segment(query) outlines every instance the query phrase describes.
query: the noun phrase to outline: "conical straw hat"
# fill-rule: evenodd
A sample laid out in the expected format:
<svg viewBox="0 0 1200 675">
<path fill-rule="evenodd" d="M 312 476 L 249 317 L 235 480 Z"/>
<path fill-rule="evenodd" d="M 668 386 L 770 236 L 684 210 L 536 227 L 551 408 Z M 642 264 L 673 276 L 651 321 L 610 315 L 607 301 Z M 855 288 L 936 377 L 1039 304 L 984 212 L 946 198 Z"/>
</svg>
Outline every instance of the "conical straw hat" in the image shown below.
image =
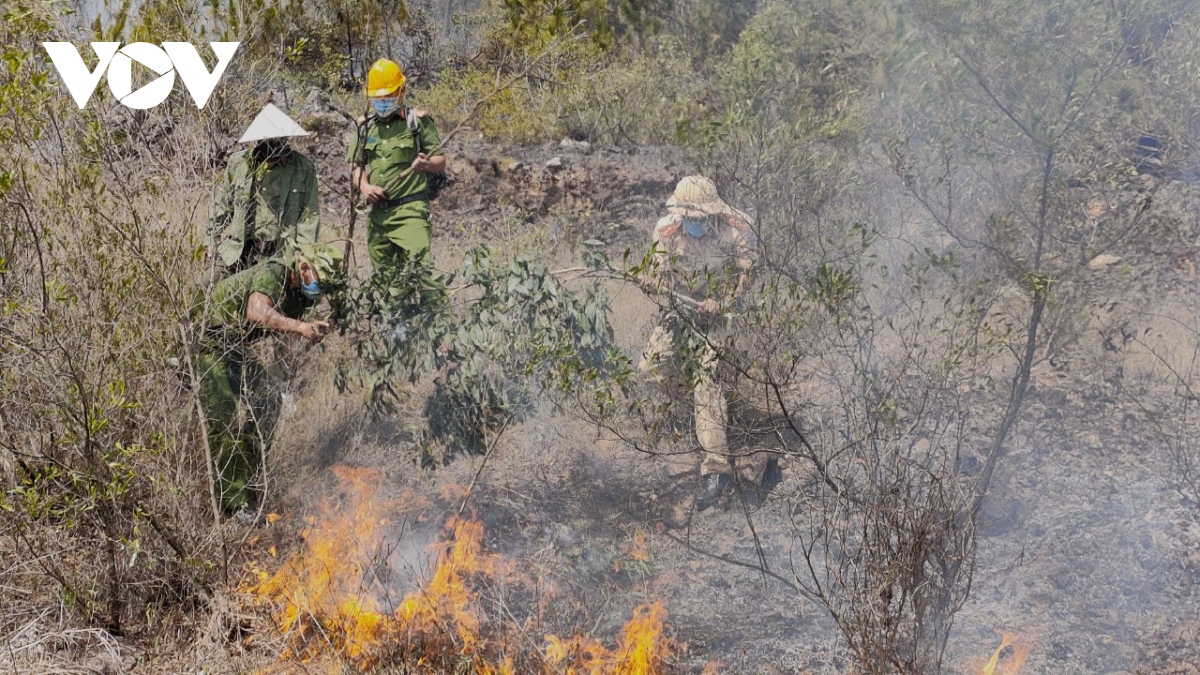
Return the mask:
<svg viewBox="0 0 1200 675">
<path fill-rule="evenodd" d="M 257 116 L 240 139 L 239 142 L 254 142 L 267 139 L 287 137 L 307 136 L 309 133 L 282 111 L 272 104 L 268 103 Z"/>
<path fill-rule="evenodd" d="M 729 213 L 733 210 L 719 197 L 715 184 L 709 179 L 703 176 L 696 175 L 685 177 L 679 181 L 672 196 L 668 200 L 666 205 L 669 211 L 686 217 L 701 217 Z"/>
</svg>

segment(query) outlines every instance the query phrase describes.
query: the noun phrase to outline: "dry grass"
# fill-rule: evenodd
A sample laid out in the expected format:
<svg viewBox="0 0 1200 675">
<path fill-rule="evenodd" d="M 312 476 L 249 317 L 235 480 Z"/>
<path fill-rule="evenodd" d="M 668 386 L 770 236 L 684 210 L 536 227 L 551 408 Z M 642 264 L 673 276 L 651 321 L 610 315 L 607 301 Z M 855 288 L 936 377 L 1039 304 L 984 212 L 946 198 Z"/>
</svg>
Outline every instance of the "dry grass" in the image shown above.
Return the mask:
<svg viewBox="0 0 1200 675">
<path fill-rule="evenodd" d="M 96 628 L 74 628 L 66 621 L 61 608 L 43 608 L 39 613 L 0 638 L 0 653 L 6 657 L 7 667 L 0 668 L 0 672 L 22 675 L 94 675 L 99 672 L 108 675 L 118 675 L 128 672 L 129 652 L 107 631 Z"/>
</svg>

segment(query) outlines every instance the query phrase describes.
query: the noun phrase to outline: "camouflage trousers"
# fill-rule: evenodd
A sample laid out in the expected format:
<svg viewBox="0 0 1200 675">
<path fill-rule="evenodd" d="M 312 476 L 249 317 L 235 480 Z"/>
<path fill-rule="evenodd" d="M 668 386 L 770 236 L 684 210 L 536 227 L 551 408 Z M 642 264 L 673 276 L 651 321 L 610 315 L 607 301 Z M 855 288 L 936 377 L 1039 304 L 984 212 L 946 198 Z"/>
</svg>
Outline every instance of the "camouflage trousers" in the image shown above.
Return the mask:
<svg viewBox="0 0 1200 675">
<path fill-rule="evenodd" d="M 770 455 L 763 452 L 736 452 L 731 450 L 728 440 L 729 416 L 728 397 L 718 375 L 719 357 L 708 336 L 676 315 L 667 314 L 654 329 L 638 366 L 638 371 L 649 376 L 662 385 L 670 376 L 668 371 L 676 370 L 680 360 L 690 359 L 690 366 L 682 369 L 687 376 L 693 400 L 693 411 L 695 435 L 703 455 L 700 466 L 700 475 L 716 473 L 730 475 L 736 473 L 744 481 L 756 484 L 762 480 Z"/>
<path fill-rule="evenodd" d="M 214 345 L 203 350 L 199 356 L 200 380 L 199 394 L 207 425 L 207 435 L 221 507 L 227 512 L 232 512 L 244 505 L 250 505 L 262 492 L 262 477 L 256 476 L 262 460 L 262 451 L 269 441 L 280 409 L 280 399 L 261 364 L 246 348 L 221 348 Z"/>
</svg>

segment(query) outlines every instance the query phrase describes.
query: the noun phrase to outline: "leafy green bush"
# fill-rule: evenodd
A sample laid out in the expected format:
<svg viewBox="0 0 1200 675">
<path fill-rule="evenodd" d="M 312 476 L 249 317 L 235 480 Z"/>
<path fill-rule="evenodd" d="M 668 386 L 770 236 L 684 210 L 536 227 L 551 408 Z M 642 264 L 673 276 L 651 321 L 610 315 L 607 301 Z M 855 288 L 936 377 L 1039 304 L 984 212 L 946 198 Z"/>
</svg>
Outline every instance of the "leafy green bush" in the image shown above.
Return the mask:
<svg viewBox="0 0 1200 675">
<path fill-rule="evenodd" d="M 431 437 L 449 456 L 456 452 L 484 452 L 491 436 L 532 411 L 538 393 L 569 395 L 582 398 L 606 397 L 603 377 L 629 371 L 629 359 L 614 345 L 607 298 L 595 283 L 572 290 L 543 264 L 522 255 L 505 263 L 492 260 L 492 251 L 482 244 L 468 251 L 462 270 L 448 278 L 434 278 L 429 271 L 414 265 L 399 271 L 394 278 L 373 277 L 335 299 L 342 328 L 350 333 L 362 362 L 341 362 L 337 382 L 343 389 L 354 376 L 368 384 L 376 412 L 391 412 L 398 382 L 436 373 L 435 391 L 424 407 Z"/>
<path fill-rule="evenodd" d="M 137 152 L 160 127 L 161 117 L 148 115 L 138 127 L 106 97 L 95 96 L 86 111 L 63 115 L 65 92 L 52 85 L 39 41 L 57 39 L 54 4 L 35 1 L 8 7 L 0 21 L 0 43 L 7 45 L 0 69 L 0 302 L 0 455 L 10 470 L 0 491 L 1 535 L 9 540 L 2 589 L 30 589 L 32 594 L 4 597 L 0 623 L 15 620 L 25 603 L 49 602 L 51 594 L 80 618 L 114 632 L 131 632 L 198 595 L 218 569 L 202 452 L 197 454 L 190 395 L 168 360 L 176 351 L 196 268 L 195 253 L 176 228 L 191 216 L 176 199 L 177 175 L 160 170 L 187 144 L 158 140 L 154 162 Z"/>
<path fill-rule="evenodd" d="M 570 42 L 556 45 L 553 57 L 544 59 L 532 73 L 479 107 L 469 125 L 488 138 L 520 143 L 533 143 L 557 140 L 567 135 L 580 136 L 597 143 L 663 143 L 675 140 L 678 129 L 704 109 L 698 95 L 706 89 L 706 79 L 692 71 L 683 43 L 674 36 L 664 35 L 649 39 L 642 49 L 616 49 L 603 53 L 588 43 Z M 421 104 L 452 125 L 462 122 L 477 101 L 491 94 L 502 80 L 490 64 L 459 71 L 444 71 L 430 89 L 416 95 Z"/>
</svg>

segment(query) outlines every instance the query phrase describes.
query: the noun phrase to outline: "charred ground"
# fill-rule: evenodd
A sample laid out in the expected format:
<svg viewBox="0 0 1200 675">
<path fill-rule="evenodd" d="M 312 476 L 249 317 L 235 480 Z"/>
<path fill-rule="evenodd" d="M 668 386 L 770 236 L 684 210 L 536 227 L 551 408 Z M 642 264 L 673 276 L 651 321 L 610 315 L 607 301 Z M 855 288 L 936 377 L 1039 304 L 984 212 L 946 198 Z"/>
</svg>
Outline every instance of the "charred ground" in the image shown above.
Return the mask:
<svg viewBox="0 0 1200 675">
<path fill-rule="evenodd" d="M 321 377 L 307 373 L 297 392 L 299 404 L 278 454 L 282 512 L 298 514 L 332 482 L 323 469 L 335 463 L 382 468 L 392 489 L 418 492 L 436 503 L 424 517 L 437 524 L 455 513 L 462 502 L 444 499 L 448 487 L 474 485 L 469 508 L 485 525 L 486 545 L 557 593 L 541 627 L 614 635 L 632 607 L 650 597 L 665 602 L 673 637 L 689 646 L 680 666 L 698 672 L 709 661 L 721 661 L 726 672 L 844 672 L 847 667 L 827 618 L 795 590 L 790 517 L 798 507 L 790 496 L 814 476 L 801 459 L 781 457 L 767 493 L 734 496 L 702 514 L 693 511 L 694 460 L 687 437 L 655 456 L 626 449 L 587 422 L 549 409 L 505 433 L 481 472 L 479 457 L 462 457 L 436 468 L 421 468 L 418 440 L 421 387 L 397 418 L 370 424 L 355 406 L 342 403 L 330 419 L 314 410 L 327 402 Z M 1123 250 L 1121 266 L 1093 271 L 1107 290 L 1086 331 L 1035 373 L 1028 412 L 1005 455 L 980 519 L 980 565 L 970 601 L 960 614 L 948 661 L 949 671 L 968 673 L 998 642 L 998 630 L 1023 634 L 1035 645 L 1026 666 L 1033 673 L 1188 673 L 1200 660 L 1195 641 L 1196 507 L 1178 491 L 1161 432 L 1162 417 L 1182 401 L 1148 351 L 1131 340 L 1114 346 L 1110 335 L 1151 333 L 1159 309 L 1144 302 L 1152 294 L 1174 303 L 1195 293 L 1188 252 L 1161 243 L 1192 228 L 1187 185 L 1164 186 L 1154 198 L 1162 206 L 1141 237 Z M 616 257 L 627 247 L 642 246 L 676 175 L 690 169 L 678 151 L 665 149 L 575 151 L 552 143 L 538 148 L 502 147 L 473 142 L 452 148 L 452 184 L 435 209 L 435 256 L 448 263 L 465 244 L 479 237 L 501 246 L 539 234 L 547 255 L 569 259 L 569 239 L 601 239 Z M 656 309 L 635 287 L 612 287 L 619 340 L 634 354 L 642 347 Z M 270 536 L 295 547 L 293 516 Z M 629 547 L 643 536 L 649 561 L 629 558 Z M 343 169 L 335 160 L 321 164 L 333 185 Z M 513 611 L 538 604 L 515 591 Z M 966 456 L 963 471 L 977 473 L 982 458 Z M 509 232 L 496 232 L 495 222 L 513 223 Z M 563 224 L 567 213 L 589 215 Z M 755 569 L 763 564 L 781 580 Z"/>
</svg>

